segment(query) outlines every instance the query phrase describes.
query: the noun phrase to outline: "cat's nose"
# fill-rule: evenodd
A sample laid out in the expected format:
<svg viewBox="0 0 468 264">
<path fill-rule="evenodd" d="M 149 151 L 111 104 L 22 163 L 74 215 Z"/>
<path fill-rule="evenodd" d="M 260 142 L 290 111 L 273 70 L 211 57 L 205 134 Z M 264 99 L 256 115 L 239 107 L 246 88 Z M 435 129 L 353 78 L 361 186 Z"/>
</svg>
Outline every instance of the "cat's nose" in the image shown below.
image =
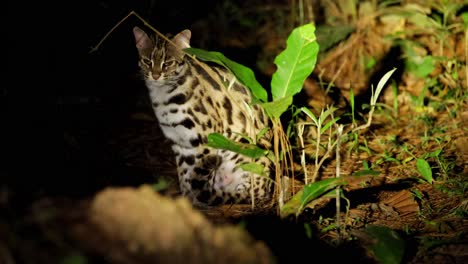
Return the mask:
<svg viewBox="0 0 468 264">
<path fill-rule="evenodd" d="M 156 72 L 152 72 L 151 75 L 154 80 L 158 80 L 160 78 L 161 74 L 162 73 Z"/>
</svg>

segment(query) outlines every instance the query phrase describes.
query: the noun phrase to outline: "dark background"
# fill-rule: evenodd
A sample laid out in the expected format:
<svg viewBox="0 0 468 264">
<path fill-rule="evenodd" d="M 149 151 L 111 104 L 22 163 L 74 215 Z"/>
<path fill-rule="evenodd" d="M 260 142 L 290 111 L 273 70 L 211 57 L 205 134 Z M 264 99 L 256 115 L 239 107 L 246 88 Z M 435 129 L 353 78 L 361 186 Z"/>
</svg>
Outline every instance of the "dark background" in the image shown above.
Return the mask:
<svg viewBox="0 0 468 264">
<path fill-rule="evenodd" d="M 137 57 L 132 31 L 133 26 L 143 26 L 142 22 L 134 16 L 123 22 L 105 41 L 97 52 L 88 53 L 103 38 L 106 33 L 132 10 L 136 12 L 162 33 L 177 33 L 210 14 L 218 1 L 110 1 L 9 2 L 6 12 L 6 30 L 4 34 L 4 51 L 7 56 L 7 80 L 1 88 L 0 101 L 2 113 L 0 183 L 7 184 L 20 192 L 32 193 L 40 191 L 81 195 L 110 184 L 136 184 L 140 182 L 126 182 L 124 175 L 128 173 L 121 161 L 114 157 L 107 145 L 110 133 L 122 129 L 129 114 L 139 107 L 145 107 L 146 91 L 138 72 Z M 201 48 L 217 48 L 216 41 L 209 43 L 210 47 L 197 46 L 197 35 L 211 33 L 192 31 L 192 45 Z M 233 59 L 242 61 L 239 55 Z"/>
</svg>

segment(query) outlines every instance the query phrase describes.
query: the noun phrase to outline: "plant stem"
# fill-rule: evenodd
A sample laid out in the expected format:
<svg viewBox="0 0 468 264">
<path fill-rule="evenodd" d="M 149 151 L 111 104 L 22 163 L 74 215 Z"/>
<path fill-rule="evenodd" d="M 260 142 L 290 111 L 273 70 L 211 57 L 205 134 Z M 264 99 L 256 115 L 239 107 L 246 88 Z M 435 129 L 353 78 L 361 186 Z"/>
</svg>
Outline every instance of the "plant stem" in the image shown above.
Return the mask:
<svg viewBox="0 0 468 264">
<path fill-rule="evenodd" d="M 340 178 L 340 165 L 341 161 L 340 148 L 342 138 L 343 126 L 344 125 L 340 124 L 337 129 L 337 136 L 336 157 L 336 178 Z M 336 192 L 336 222 L 338 233 L 338 243 L 342 242 L 341 241 L 342 234 L 341 229 L 341 225 L 340 206 L 341 208 L 340 200 L 340 196 L 341 190 L 339 186 L 337 186 L 335 190 Z"/>
</svg>

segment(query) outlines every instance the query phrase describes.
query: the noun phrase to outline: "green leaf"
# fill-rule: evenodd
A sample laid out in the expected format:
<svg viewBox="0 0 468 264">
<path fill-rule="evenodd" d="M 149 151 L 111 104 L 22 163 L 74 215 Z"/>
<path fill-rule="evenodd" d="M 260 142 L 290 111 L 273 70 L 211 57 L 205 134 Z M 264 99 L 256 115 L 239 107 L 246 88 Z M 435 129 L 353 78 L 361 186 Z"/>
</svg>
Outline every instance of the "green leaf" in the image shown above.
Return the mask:
<svg viewBox="0 0 468 264">
<path fill-rule="evenodd" d="M 292 103 L 292 96 L 288 96 L 282 98 L 275 101 L 264 103 L 262 105 L 265 110 L 269 116 L 275 119 L 279 119 L 279 118 L 288 108 Z"/>
<path fill-rule="evenodd" d="M 303 190 L 301 190 L 295 194 L 290 200 L 285 203 L 283 207 L 281 207 L 280 213 L 280 217 L 283 218 L 285 218 L 291 215 L 296 215 L 296 212 L 298 212 L 298 210 L 300 202 L 303 192 Z"/>
<path fill-rule="evenodd" d="M 272 77 L 271 85 L 273 100 L 274 101 L 278 100 L 284 97 L 289 97 L 294 95 L 300 91 L 306 78 L 311 74 L 315 66 L 319 47 L 314 33 L 315 29 L 314 25 L 309 24 L 294 29 L 287 39 L 287 48 L 275 58 L 274 62 L 277 66 L 277 70 Z"/>
<path fill-rule="evenodd" d="M 261 129 L 256 136 L 256 142 L 260 141 L 261 138 L 268 132 L 270 128 L 269 127 L 265 127 Z"/>
<path fill-rule="evenodd" d="M 423 57 L 419 56 L 412 56 L 408 57 L 405 64 L 408 69 L 408 71 L 413 73 L 418 77 L 423 78 L 429 75 L 435 68 L 435 61 L 433 57 L 431 56 L 427 56 Z"/>
<path fill-rule="evenodd" d="M 463 21 L 464 27 L 467 28 L 468 28 L 468 12 L 464 12 L 460 15 Z"/>
<path fill-rule="evenodd" d="M 320 131 L 322 134 L 332 125 L 336 123 L 336 120 L 337 122 L 340 118 L 341 117 L 337 117 L 327 123 L 322 127 Z"/>
<path fill-rule="evenodd" d="M 399 264 L 404 256 L 405 246 L 405 241 L 399 236 L 397 232 L 387 227 L 383 226 L 369 225 L 363 229 L 355 232 L 356 236 L 360 239 L 365 248 L 370 251 L 377 261 L 378 263 L 389 264 Z"/>
<path fill-rule="evenodd" d="M 315 116 L 311 110 L 306 107 L 301 107 L 301 109 L 300 110 L 306 114 L 306 115 L 312 119 L 316 126 L 319 126 L 319 122 L 317 118 Z"/>
<path fill-rule="evenodd" d="M 367 57 L 363 58 L 365 59 L 365 69 L 367 70 L 371 69 L 377 64 L 377 60 L 373 57 Z"/>
<path fill-rule="evenodd" d="M 331 106 L 321 113 L 321 116 L 319 117 L 322 121 L 322 122 L 328 118 L 328 116 L 332 115 L 337 109 L 336 107 L 332 106 Z"/>
<path fill-rule="evenodd" d="M 443 149 L 439 149 L 437 150 L 436 150 L 432 152 L 428 153 L 428 157 L 438 157 L 440 154 L 442 150 Z"/>
<path fill-rule="evenodd" d="M 370 169 L 369 166 L 368 162 L 365 160 L 363 160 L 362 164 L 364 169 L 366 169 L 366 170 Z"/>
<path fill-rule="evenodd" d="M 231 70 L 241 83 L 248 87 L 251 90 L 254 97 L 262 102 L 266 102 L 268 100 L 268 96 L 266 91 L 256 79 L 254 74 L 252 70 L 245 66 L 233 61 L 229 59 L 219 52 L 210 51 L 206 51 L 201 49 L 193 48 L 188 48 L 183 50 L 189 54 L 194 55 L 200 60 L 213 62 L 224 66 Z"/>
<path fill-rule="evenodd" d="M 427 182 L 432 184 L 433 180 L 432 174 L 432 170 L 429 164 L 426 160 L 422 159 L 417 159 L 416 164 L 418 171 L 423 177 Z"/>
<path fill-rule="evenodd" d="M 386 83 L 396 69 L 397 68 L 394 68 L 386 73 L 379 81 L 374 95 L 372 96 L 371 101 L 371 105 L 375 105 L 379 96 L 381 92 L 385 86 Z"/>
<path fill-rule="evenodd" d="M 312 183 L 305 186 L 304 187 L 302 196 L 300 200 L 300 203 L 297 214 L 301 212 L 305 205 L 306 205 L 311 201 L 321 196 L 330 190 L 338 186 L 344 185 L 345 183 L 346 182 L 342 179 L 338 178 L 330 178 L 332 179 L 327 179 Z"/>
<path fill-rule="evenodd" d="M 437 29 L 438 29 L 442 26 L 439 23 L 425 14 L 420 13 L 416 12 L 412 12 L 407 18 L 409 23 L 412 23 L 417 26 L 426 30 Z"/>
<path fill-rule="evenodd" d="M 169 181 L 163 178 L 160 178 L 157 182 L 152 185 L 154 191 L 159 192 L 168 189 L 172 183 L 172 181 Z"/>
<path fill-rule="evenodd" d="M 255 163 L 245 163 L 247 164 L 242 164 L 238 166 L 240 168 L 244 170 L 245 171 L 251 172 L 258 175 L 266 176 L 265 172 L 265 168 L 263 165 Z"/>
<path fill-rule="evenodd" d="M 229 150 L 246 156 L 255 159 L 262 157 L 267 155 L 268 151 L 261 148 L 255 145 L 251 144 L 238 143 L 227 138 L 223 135 L 218 133 L 212 133 L 208 135 L 208 141 L 207 145 L 214 148 L 223 149 Z"/>
<path fill-rule="evenodd" d="M 419 199 L 420 200 L 421 200 L 425 197 L 424 196 L 421 191 L 417 190 L 419 189 L 415 189 L 411 191 L 415 197 Z"/>
</svg>

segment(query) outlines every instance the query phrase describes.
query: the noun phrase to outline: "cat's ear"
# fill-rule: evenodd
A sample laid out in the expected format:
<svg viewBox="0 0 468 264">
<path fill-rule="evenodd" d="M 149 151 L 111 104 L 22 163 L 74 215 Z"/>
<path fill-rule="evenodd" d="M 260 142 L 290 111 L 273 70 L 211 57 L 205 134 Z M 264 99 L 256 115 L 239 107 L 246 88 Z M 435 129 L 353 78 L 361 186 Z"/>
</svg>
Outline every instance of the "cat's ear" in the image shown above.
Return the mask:
<svg viewBox="0 0 468 264">
<path fill-rule="evenodd" d="M 135 39 L 137 49 L 140 50 L 146 49 L 152 47 L 153 43 L 152 41 L 145 32 L 141 29 L 137 27 L 134 27 L 133 31 Z"/>
<path fill-rule="evenodd" d="M 191 30 L 186 29 L 176 35 L 173 39 L 174 42 L 179 49 L 191 48 L 190 47 Z"/>
</svg>

